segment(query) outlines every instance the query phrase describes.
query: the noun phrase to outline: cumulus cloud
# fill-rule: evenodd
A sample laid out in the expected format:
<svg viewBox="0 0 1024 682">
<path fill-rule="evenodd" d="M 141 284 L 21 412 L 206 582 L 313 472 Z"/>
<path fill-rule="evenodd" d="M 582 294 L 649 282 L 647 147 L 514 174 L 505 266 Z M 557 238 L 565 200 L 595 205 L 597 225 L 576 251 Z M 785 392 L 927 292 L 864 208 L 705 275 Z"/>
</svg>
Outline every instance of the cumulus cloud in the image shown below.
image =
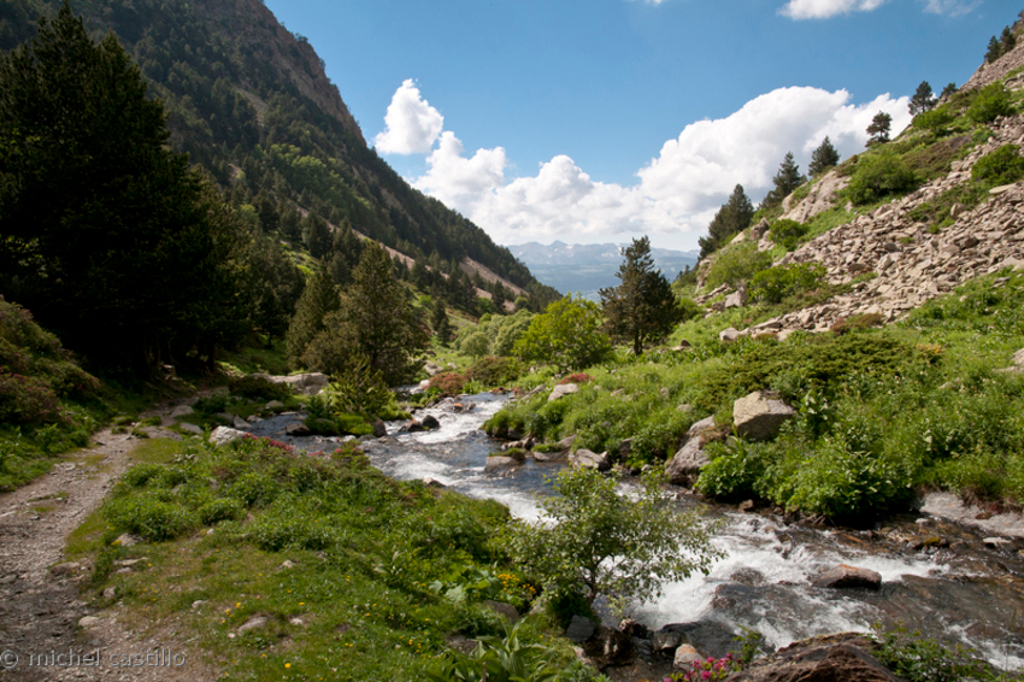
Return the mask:
<svg viewBox="0 0 1024 682">
<path fill-rule="evenodd" d="M 975 0 L 968 2 L 961 0 L 925 0 L 925 12 L 930 13 L 955 17 L 965 15 L 971 12 L 980 4 L 980 0 Z"/>
<path fill-rule="evenodd" d="M 884 4 L 886 0 L 790 0 L 778 13 L 796 20 L 811 19 L 824 19 L 840 14 L 848 14 L 852 12 L 859 12 L 872 11 Z M 929 0 L 929 2 L 946 2 L 950 0 Z"/>
<path fill-rule="evenodd" d="M 385 130 L 374 137 L 374 143 L 379 151 L 386 154 L 409 154 L 428 153 L 443 129 L 443 116 L 424 99 L 412 79 L 406 79 L 395 92 L 385 114 Z"/>
<path fill-rule="evenodd" d="M 677 138 L 666 141 L 657 155 L 637 173 L 638 182 L 631 186 L 596 181 L 565 154 L 540 164 L 536 174 L 510 179 L 505 177 L 510 165 L 503 148 L 479 149 L 469 156 L 455 134 L 446 130 L 427 159 L 428 169 L 413 185 L 469 217 L 499 242 L 552 241 L 581 242 L 615 240 L 642 233 L 663 235 L 676 246 L 691 248 L 736 184 L 741 184 L 756 203 L 772 186 L 772 180 L 785 154 L 791 150 L 804 170 L 812 152 L 827 135 L 844 158 L 864 150 L 867 128 L 876 113 L 883 110 L 893 116 L 892 133 L 899 133 L 910 121 L 907 96 L 895 99 L 887 94 L 857 105 L 846 90 L 833 92 L 811 87 L 779 88 L 754 99 L 726 118 L 699 121 L 686 126 Z"/>
</svg>

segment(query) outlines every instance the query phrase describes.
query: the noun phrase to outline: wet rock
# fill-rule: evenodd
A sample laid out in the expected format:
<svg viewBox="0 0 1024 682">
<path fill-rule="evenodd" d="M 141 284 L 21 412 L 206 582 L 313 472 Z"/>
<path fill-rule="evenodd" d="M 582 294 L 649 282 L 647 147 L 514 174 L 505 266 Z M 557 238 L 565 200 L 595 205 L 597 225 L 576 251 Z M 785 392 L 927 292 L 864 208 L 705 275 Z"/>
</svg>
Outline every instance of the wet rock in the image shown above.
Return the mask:
<svg viewBox="0 0 1024 682">
<path fill-rule="evenodd" d="M 590 619 L 579 615 L 574 615 L 566 631 L 565 636 L 571 641 L 578 644 L 582 643 L 590 639 L 597 631 L 597 623 Z"/>
<path fill-rule="evenodd" d="M 696 648 L 689 644 L 681 644 L 676 648 L 673 658 L 673 668 L 680 670 L 691 670 L 693 666 L 693 662 L 702 660 L 704 657 L 698 652 Z"/>
<path fill-rule="evenodd" d="M 676 649 L 682 641 L 682 631 L 672 626 L 667 626 L 651 634 L 651 647 L 654 652 L 661 653 L 668 653 Z"/>
<path fill-rule="evenodd" d="M 874 571 L 845 564 L 841 564 L 820 575 L 813 583 L 814 587 L 833 589 L 863 588 L 875 590 L 880 589 L 882 580 L 881 575 Z"/>
<path fill-rule="evenodd" d="M 372 422 L 373 436 L 376 438 L 382 438 L 387 436 L 387 430 L 385 422 L 382 419 L 378 418 Z"/>
<path fill-rule="evenodd" d="M 665 470 L 670 483 L 677 485 L 691 485 L 703 467 L 710 463 L 710 460 L 703 451 L 700 437 L 701 433 L 714 427 L 714 417 L 708 417 L 693 424 L 687 431 L 685 443 L 666 466 Z"/>
<path fill-rule="evenodd" d="M 210 442 L 216 445 L 222 445 L 237 439 L 246 437 L 246 433 L 239 430 L 222 426 L 218 426 L 210 435 Z"/>
<path fill-rule="evenodd" d="M 600 665 L 607 666 L 620 666 L 629 664 L 636 657 L 636 650 L 630 637 L 618 630 L 604 626 L 599 626 L 595 635 L 584 643 L 584 650 L 585 654 Z"/>
<path fill-rule="evenodd" d="M 1006 548 L 1012 545 L 1012 541 L 1006 538 L 994 536 L 990 537 L 983 538 L 984 545 L 991 548 Z"/>
<path fill-rule="evenodd" d="M 651 634 L 646 625 L 630 618 L 626 618 L 621 621 L 618 628 L 626 635 L 639 639 L 649 639 Z"/>
<path fill-rule="evenodd" d="M 794 643 L 772 655 L 755 661 L 744 671 L 726 677 L 727 682 L 794 682 L 798 681 L 831 682 L 902 682 L 900 678 L 889 671 L 869 653 L 871 644 L 859 633 L 845 633 L 838 635 L 820 636 Z"/>
<path fill-rule="evenodd" d="M 427 430 L 434 430 L 440 428 L 440 424 L 437 418 L 432 415 L 426 415 L 421 421 L 422 426 Z"/>
<path fill-rule="evenodd" d="M 756 569 L 748 567 L 744 567 L 738 569 L 731 574 L 730 580 L 751 587 L 763 585 L 765 582 L 765 578 L 764 574 Z"/>
<path fill-rule="evenodd" d="M 587 449 L 580 449 L 573 453 L 569 456 L 569 460 L 573 467 L 595 469 L 602 472 L 610 470 L 612 466 L 611 460 L 607 452 L 599 454 Z"/>
<path fill-rule="evenodd" d="M 757 391 L 735 401 L 733 410 L 735 427 L 738 434 L 751 440 L 768 440 L 775 437 L 784 423 L 795 415 L 795 410 L 780 400 L 772 399 L 764 391 Z"/>
<path fill-rule="evenodd" d="M 510 624 L 514 625 L 519 619 L 519 614 L 515 607 L 509 604 L 486 599 L 483 604 L 492 611 L 505 619 Z"/>
<path fill-rule="evenodd" d="M 561 384 L 555 387 L 549 395 L 548 402 L 553 402 L 567 395 L 578 393 L 579 389 L 578 385 L 574 383 L 568 383 L 566 384 Z"/>
<path fill-rule="evenodd" d="M 492 456 L 487 458 L 484 468 L 485 473 L 492 473 L 517 466 L 522 462 L 512 457 L 504 456 Z"/>
<path fill-rule="evenodd" d="M 743 584 L 727 582 L 716 587 L 712 603 L 715 610 L 727 610 L 750 601 L 755 598 L 756 592 L 751 586 Z"/>
<path fill-rule="evenodd" d="M 311 433 L 310 429 L 304 424 L 300 422 L 294 422 L 285 427 L 285 433 L 290 436 L 299 437 L 309 436 Z"/>
</svg>

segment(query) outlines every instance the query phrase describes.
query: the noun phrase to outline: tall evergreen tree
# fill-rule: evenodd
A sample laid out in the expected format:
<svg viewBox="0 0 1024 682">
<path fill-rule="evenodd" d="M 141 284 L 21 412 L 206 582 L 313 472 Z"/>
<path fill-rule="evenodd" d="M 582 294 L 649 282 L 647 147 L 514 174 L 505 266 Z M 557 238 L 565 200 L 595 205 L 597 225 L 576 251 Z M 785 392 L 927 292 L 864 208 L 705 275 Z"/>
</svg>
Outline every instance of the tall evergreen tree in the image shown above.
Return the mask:
<svg viewBox="0 0 1024 682">
<path fill-rule="evenodd" d="M 829 137 L 827 135 L 819 147 L 814 150 L 809 164 L 808 171 L 812 177 L 816 177 L 828 169 L 835 166 L 839 163 L 840 157 L 839 153 L 832 144 Z"/>
<path fill-rule="evenodd" d="M 934 108 L 936 101 L 930 84 L 926 81 L 922 81 L 909 103 L 909 113 L 914 116 Z"/>
<path fill-rule="evenodd" d="M 773 179 L 773 188 L 766 196 L 761 204 L 761 208 L 771 208 L 781 205 L 784 199 L 807 180 L 799 171 L 799 167 L 795 162 L 793 152 L 787 152 L 779 169 Z"/>
<path fill-rule="evenodd" d="M 325 329 L 325 317 L 340 307 L 339 294 L 327 265 L 321 261 L 307 283 L 296 306 L 296 312 L 289 327 L 286 338 L 288 362 L 293 368 L 303 367 L 303 358 L 309 345 L 318 334 Z"/>
<path fill-rule="evenodd" d="M 747 228 L 754 213 L 754 209 L 751 200 L 746 195 L 742 185 L 737 184 L 726 203 L 720 208 L 709 225 L 707 237 L 700 237 L 698 241 L 701 248 L 701 258 L 715 251 L 726 243 L 729 238 Z"/>
<path fill-rule="evenodd" d="M 616 274 L 621 283 L 616 287 L 600 289 L 600 294 L 607 327 L 612 336 L 630 342 L 635 355 L 641 356 L 645 342 L 664 339 L 682 319 L 682 313 L 669 283 L 659 270 L 655 270 L 649 239 L 645 236 L 634 240 L 624 253 L 625 259 Z"/>
<path fill-rule="evenodd" d="M 888 142 L 891 126 L 892 116 L 884 111 L 879 111 L 873 118 L 871 124 L 867 127 L 866 131 L 870 136 L 866 146 L 871 146 Z"/>
<path fill-rule="evenodd" d="M 957 91 L 957 87 L 955 83 L 951 82 L 945 86 L 940 94 L 940 100 L 944 100 L 953 95 Z"/>
<path fill-rule="evenodd" d="M 195 347 L 211 362 L 216 345 L 234 343 L 245 331 L 245 316 L 237 297 L 245 271 L 238 264 L 245 248 L 244 227 L 202 175 L 189 169 L 187 157 L 167 150 L 168 133 L 162 103 L 146 96 L 147 87 L 138 69 L 112 33 L 95 45 L 65 0 L 52 23 L 42 19 L 35 39 L 0 58 L 0 292 L 31 309 L 38 320 L 61 335 L 67 345 L 96 359 L 141 367 L 158 359 L 172 359 Z"/>
<path fill-rule="evenodd" d="M 1006 54 L 1015 48 L 1017 41 L 1015 34 L 1009 26 L 1005 26 L 1002 32 L 1000 40 L 1000 44 L 1001 54 L 1005 55 Z"/>
<path fill-rule="evenodd" d="M 432 327 L 439 343 L 446 347 L 451 340 L 453 334 L 451 324 L 447 313 L 445 304 L 443 300 L 439 299 L 435 301 L 432 313 Z"/>
<path fill-rule="evenodd" d="M 992 36 L 988 44 L 985 59 L 986 63 L 993 63 L 1001 57 L 1003 53 L 1001 44 L 999 40 L 996 36 Z"/>
</svg>

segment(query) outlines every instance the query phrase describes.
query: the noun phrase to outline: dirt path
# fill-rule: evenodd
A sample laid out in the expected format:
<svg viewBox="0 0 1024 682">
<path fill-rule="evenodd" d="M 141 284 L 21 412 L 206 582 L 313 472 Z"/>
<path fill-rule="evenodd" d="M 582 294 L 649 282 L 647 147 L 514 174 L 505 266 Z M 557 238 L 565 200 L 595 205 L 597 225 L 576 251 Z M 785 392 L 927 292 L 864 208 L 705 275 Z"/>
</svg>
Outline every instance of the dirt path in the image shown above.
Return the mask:
<svg viewBox="0 0 1024 682">
<path fill-rule="evenodd" d="M 32 483 L 0 497 L 0 677 L 1 681 L 112 680 L 137 682 L 202 682 L 216 678 L 181 643 L 133 632 L 117 621 L 117 606 L 97 614 L 80 599 L 80 584 L 89 578 L 92 567 L 63 564 L 66 539 L 102 501 L 116 477 L 129 467 L 129 453 L 138 441 L 127 434 L 113 434 L 106 429 L 94 435 L 95 446 L 59 461 L 50 473 Z"/>
</svg>

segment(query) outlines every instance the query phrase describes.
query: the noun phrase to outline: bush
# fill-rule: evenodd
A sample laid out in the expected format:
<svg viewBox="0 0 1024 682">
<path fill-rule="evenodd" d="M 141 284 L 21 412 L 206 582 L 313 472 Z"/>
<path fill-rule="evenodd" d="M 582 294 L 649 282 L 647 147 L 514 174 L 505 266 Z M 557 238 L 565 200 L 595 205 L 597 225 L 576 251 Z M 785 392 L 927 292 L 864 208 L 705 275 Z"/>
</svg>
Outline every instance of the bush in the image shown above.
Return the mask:
<svg viewBox="0 0 1024 682">
<path fill-rule="evenodd" d="M 513 349 L 513 353 L 527 361 L 539 361 L 553 365 L 560 371 L 579 370 L 605 361 L 612 354 L 612 345 L 607 335 L 600 329 L 603 319 L 601 310 L 596 303 L 580 298 L 574 299 L 571 294 L 550 304 L 543 313 L 534 317 L 527 331 L 520 336 Z"/>
<path fill-rule="evenodd" d="M 195 525 L 195 520 L 186 508 L 174 503 L 160 500 L 156 495 L 148 493 L 114 500 L 108 507 L 106 513 L 110 524 L 119 531 L 133 533 L 149 541 L 156 542 L 172 539 L 183 534 Z"/>
<path fill-rule="evenodd" d="M 837 335 L 841 335 L 851 331 L 858 331 L 883 326 L 885 318 L 882 314 L 874 313 L 865 313 L 839 318 L 830 328 L 831 332 Z"/>
<path fill-rule="evenodd" d="M 851 201 L 858 205 L 872 203 L 888 196 L 910 192 L 918 187 L 919 181 L 915 173 L 898 157 L 891 153 L 862 158 L 855 167 L 846 191 Z"/>
<path fill-rule="evenodd" d="M 1014 108 L 1010 100 L 1010 96 L 1001 83 L 995 83 L 980 90 L 974 100 L 968 108 L 967 113 L 968 118 L 975 123 L 982 124 L 994 121 L 997 117 L 1010 115 L 1014 112 Z"/>
<path fill-rule="evenodd" d="M 245 515 L 245 507 L 240 500 L 231 498 L 218 498 L 201 506 L 198 511 L 198 515 L 201 523 L 205 525 L 211 525 L 224 520 L 237 520 L 241 518 Z"/>
<path fill-rule="evenodd" d="M 59 402 L 56 394 L 48 383 L 41 378 L 5 372 L 0 372 L 0 422 L 29 424 L 51 422 L 57 419 Z"/>
<path fill-rule="evenodd" d="M 231 400 L 229 394 L 220 392 L 198 398 L 193 407 L 195 411 L 207 415 L 225 412 Z"/>
<path fill-rule="evenodd" d="M 478 382 L 487 387 L 493 387 L 512 382 L 522 374 L 522 364 L 514 358 L 503 358 L 491 356 L 485 356 L 475 361 L 466 371 L 466 375 L 470 380 Z"/>
<path fill-rule="evenodd" d="M 744 243 L 730 247 L 720 252 L 711 265 L 706 282 L 706 288 L 713 289 L 723 284 L 727 284 L 735 288 L 750 281 L 757 273 L 771 266 L 772 260 L 771 255 L 766 252 L 759 252 L 755 244 L 749 243 Z"/>
<path fill-rule="evenodd" d="M 489 342 L 487 335 L 481 331 L 477 331 L 470 334 L 463 339 L 460 344 L 460 348 L 461 352 L 472 357 L 477 358 L 484 356 L 488 352 Z"/>
<path fill-rule="evenodd" d="M 429 392 L 436 392 L 441 396 L 457 396 L 461 394 L 468 382 L 467 378 L 459 373 L 451 372 L 446 372 L 435 375 L 429 380 L 428 389 Z"/>
<path fill-rule="evenodd" d="M 943 106 L 917 115 L 913 120 L 913 126 L 917 128 L 939 132 L 946 126 L 954 120 L 954 116 L 949 111 L 947 107 Z"/>
<path fill-rule="evenodd" d="M 269 401 L 275 400 L 283 401 L 290 397 L 292 392 L 288 384 L 274 382 L 264 377 L 254 375 L 232 380 L 229 385 L 230 391 L 234 394 L 250 400 Z"/>
<path fill-rule="evenodd" d="M 802 237 L 807 233 L 808 229 L 806 225 L 790 219 L 780 219 L 771 226 L 769 233 L 771 240 L 790 251 L 794 250 Z"/>
<path fill-rule="evenodd" d="M 781 265 L 764 270 L 755 275 L 749 286 L 748 293 L 755 301 L 775 304 L 779 303 L 788 296 L 815 289 L 822 284 L 826 273 L 825 267 L 817 263 L 801 263 L 803 264 Z"/>
<path fill-rule="evenodd" d="M 1013 144 L 1006 144 L 978 160 L 974 165 L 972 172 L 973 179 L 993 186 L 1010 184 L 1024 178 L 1024 158 L 1020 154 L 1020 148 Z"/>
</svg>

